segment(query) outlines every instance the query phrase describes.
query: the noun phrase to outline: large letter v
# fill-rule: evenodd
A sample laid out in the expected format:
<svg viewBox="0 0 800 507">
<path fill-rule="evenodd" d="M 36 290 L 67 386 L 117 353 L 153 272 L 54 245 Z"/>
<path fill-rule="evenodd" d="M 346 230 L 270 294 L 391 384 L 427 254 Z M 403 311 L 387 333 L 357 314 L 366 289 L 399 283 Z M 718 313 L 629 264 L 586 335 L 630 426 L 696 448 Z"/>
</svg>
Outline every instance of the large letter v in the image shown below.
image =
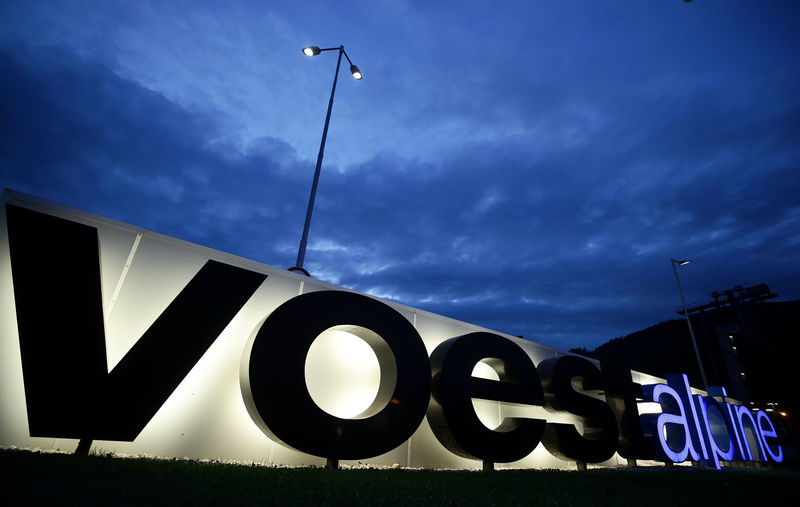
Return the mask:
<svg viewBox="0 0 800 507">
<path fill-rule="evenodd" d="M 111 372 L 107 372 L 97 228 L 12 205 L 6 205 L 8 233 L 30 436 L 133 441 L 222 331 L 265 279 L 267 275 L 209 260 L 171 303 Z"/>
</svg>

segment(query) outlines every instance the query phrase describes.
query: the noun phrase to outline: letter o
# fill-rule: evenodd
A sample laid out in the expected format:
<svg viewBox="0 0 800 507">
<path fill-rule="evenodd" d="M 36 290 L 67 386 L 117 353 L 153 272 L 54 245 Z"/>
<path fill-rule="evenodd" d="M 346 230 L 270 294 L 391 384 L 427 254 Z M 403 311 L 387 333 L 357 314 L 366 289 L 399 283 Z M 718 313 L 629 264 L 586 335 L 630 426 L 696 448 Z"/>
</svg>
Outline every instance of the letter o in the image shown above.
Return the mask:
<svg viewBox="0 0 800 507">
<path fill-rule="evenodd" d="M 319 291 L 298 296 L 284 303 L 271 313 L 253 335 L 244 351 L 240 373 L 240 384 L 247 409 L 254 421 L 270 438 L 299 451 L 322 457 L 340 459 L 363 459 L 383 454 L 402 444 L 415 432 L 425 415 L 430 395 L 431 383 L 430 366 L 426 350 L 420 336 L 408 320 L 388 305 L 367 296 L 343 291 Z M 375 403 L 357 419 L 344 419 L 329 414 L 316 405 L 307 389 L 305 379 L 305 362 L 309 348 L 317 337 L 326 330 L 334 327 L 347 329 L 362 338 L 372 347 L 381 367 L 381 380 Z"/>
</svg>

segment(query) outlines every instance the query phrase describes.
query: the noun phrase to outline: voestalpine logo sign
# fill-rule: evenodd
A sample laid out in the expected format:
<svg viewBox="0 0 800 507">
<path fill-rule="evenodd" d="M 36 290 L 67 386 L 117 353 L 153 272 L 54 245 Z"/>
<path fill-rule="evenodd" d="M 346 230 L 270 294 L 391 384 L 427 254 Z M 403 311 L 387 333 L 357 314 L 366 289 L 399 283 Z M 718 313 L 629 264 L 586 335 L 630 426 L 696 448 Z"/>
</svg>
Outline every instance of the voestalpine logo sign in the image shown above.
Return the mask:
<svg viewBox="0 0 800 507">
<path fill-rule="evenodd" d="M 717 466 L 733 461 L 783 461 L 783 452 L 773 423 L 765 412 L 748 408 L 726 396 L 724 388 L 696 391 L 680 373 L 659 379 L 609 363 L 603 363 L 362 294 L 7 190 L 3 195 L 0 244 L 0 445 L 72 450 L 81 440 L 105 451 L 175 457 L 213 458 L 291 465 L 353 460 L 380 465 L 419 467 L 474 468 L 486 463 L 517 467 L 559 467 L 574 462 L 614 466 L 632 458 L 644 463 L 703 461 Z"/>
</svg>

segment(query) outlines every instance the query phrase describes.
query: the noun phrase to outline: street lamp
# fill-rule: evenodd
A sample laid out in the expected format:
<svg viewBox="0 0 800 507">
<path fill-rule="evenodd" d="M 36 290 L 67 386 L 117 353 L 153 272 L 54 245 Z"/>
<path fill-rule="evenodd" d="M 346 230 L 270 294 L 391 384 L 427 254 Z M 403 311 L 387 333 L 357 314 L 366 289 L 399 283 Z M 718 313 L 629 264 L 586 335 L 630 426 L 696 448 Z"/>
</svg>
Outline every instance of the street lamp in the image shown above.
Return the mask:
<svg viewBox="0 0 800 507">
<path fill-rule="evenodd" d="M 699 351 L 687 309 L 687 308 L 677 272 L 676 266 L 682 266 L 690 263 L 690 260 L 682 260 L 670 259 L 671 263 L 679 290 L 685 316 L 689 330 L 692 342 L 696 355 L 699 368 L 703 383 L 704 389 L 708 390 L 708 385 L 704 369 Z"/>
<path fill-rule="evenodd" d="M 350 64 L 350 69 L 351 73 L 355 79 L 359 80 L 363 77 L 359 68 L 354 65 L 345 51 L 343 46 L 322 49 L 316 46 L 308 46 L 301 51 L 307 56 L 315 56 L 324 51 L 339 51 L 335 74 L 325 121 L 311 191 L 304 226 L 295 266 L 288 269 L 291 271 L 299 271 L 310 277 L 308 272 L 303 267 L 308 235 L 320 173 L 324 150 L 330 119 L 341 60 L 343 54 Z"/>
</svg>

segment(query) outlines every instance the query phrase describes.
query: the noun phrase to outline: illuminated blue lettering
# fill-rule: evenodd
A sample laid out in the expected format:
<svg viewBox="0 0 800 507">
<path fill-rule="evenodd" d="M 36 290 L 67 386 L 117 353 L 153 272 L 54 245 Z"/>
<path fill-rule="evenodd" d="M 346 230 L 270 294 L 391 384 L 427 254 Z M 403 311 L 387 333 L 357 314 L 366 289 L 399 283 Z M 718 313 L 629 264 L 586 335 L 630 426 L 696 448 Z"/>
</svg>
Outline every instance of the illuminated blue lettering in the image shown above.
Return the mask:
<svg viewBox="0 0 800 507">
<path fill-rule="evenodd" d="M 667 382 L 679 395 L 684 406 L 688 405 L 691 409 L 691 413 L 694 424 L 693 431 L 687 420 L 687 439 L 689 442 L 689 452 L 693 461 L 700 461 L 701 455 L 697 450 L 695 444 L 697 444 L 702 452 L 702 459 L 708 459 L 708 454 L 705 443 L 703 438 L 703 434 L 689 383 L 688 378 L 685 374 L 675 374 L 673 375 L 667 375 Z"/>
<path fill-rule="evenodd" d="M 774 438 L 778 437 L 772 422 L 765 412 L 759 411 L 756 417 L 758 423 L 756 428 L 759 432 L 763 441 L 763 446 L 766 450 L 769 456 L 777 463 L 781 463 L 783 459 L 782 447 L 776 443 L 777 450 L 777 454 L 773 452 L 769 442 L 767 441 L 767 437 Z M 763 426 L 765 421 L 769 426 L 768 430 Z"/>
<path fill-rule="evenodd" d="M 778 463 L 783 462 L 783 449 L 776 440 L 778 435 L 774 425 L 767 413 L 758 410 L 752 411 L 735 400 L 728 404 L 727 393 L 724 387 L 708 387 L 708 396 L 693 395 L 686 374 L 667 374 L 667 384 L 653 384 L 641 386 L 644 401 L 660 403 L 661 414 L 642 414 L 640 419 L 644 434 L 652 439 L 656 434 L 665 458 L 677 463 L 687 460 L 713 460 L 714 465 L 719 471 L 722 462 L 742 461 L 766 461 L 770 459 Z"/>
<path fill-rule="evenodd" d="M 765 456 L 765 454 L 759 433 L 759 431 L 754 417 L 748 408 L 744 406 L 737 406 L 735 409 L 739 429 L 741 433 L 747 453 L 747 460 L 754 461 L 758 460 L 758 456 L 754 458 L 750 444 L 750 440 L 745 432 L 745 429 L 743 416 L 746 415 L 752 425 L 755 439 L 759 446 L 761 452 L 761 456 Z"/>
<path fill-rule="evenodd" d="M 733 412 L 733 408 L 734 406 L 726 402 L 725 404 L 729 418 L 730 424 L 733 430 L 736 441 L 739 455 L 743 461 L 747 459 L 744 453 L 744 450 L 740 436 L 737 423 L 736 418 Z M 744 436 L 742 434 L 742 439 Z"/>
<path fill-rule="evenodd" d="M 644 386 L 645 399 L 661 404 L 663 412 L 658 416 L 656 426 L 658 438 L 665 455 L 673 462 L 679 463 L 685 461 L 691 449 L 691 438 L 682 400 L 677 391 L 668 385 L 660 384 Z M 675 451 L 671 444 L 681 449 Z M 660 399 L 666 395 L 665 401 Z"/>
<path fill-rule="evenodd" d="M 702 397 L 698 395 L 697 399 L 705 428 L 710 450 L 716 469 L 720 470 L 720 461 L 732 461 L 735 456 L 735 447 L 730 433 L 732 429 L 729 423 L 724 416 L 720 404 L 711 397 Z M 727 443 L 725 452 L 720 446 L 720 443 L 724 443 L 727 438 Z"/>
</svg>

